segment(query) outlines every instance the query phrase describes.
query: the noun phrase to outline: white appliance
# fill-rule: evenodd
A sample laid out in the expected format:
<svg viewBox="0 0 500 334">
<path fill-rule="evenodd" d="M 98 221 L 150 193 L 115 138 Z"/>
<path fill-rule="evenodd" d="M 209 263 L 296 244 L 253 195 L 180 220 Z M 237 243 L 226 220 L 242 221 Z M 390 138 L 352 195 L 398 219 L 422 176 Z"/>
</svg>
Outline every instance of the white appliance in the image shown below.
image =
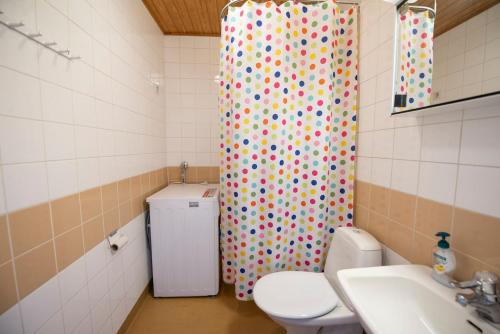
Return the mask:
<svg viewBox="0 0 500 334">
<path fill-rule="evenodd" d="M 201 296 L 216 295 L 219 290 L 219 220 L 219 195 L 217 185 L 205 184 L 172 184 L 147 198 L 150 208 L 151 226 L 150 224 L 154 293 L 154 297 L 195 296 Z"/>
</svg>

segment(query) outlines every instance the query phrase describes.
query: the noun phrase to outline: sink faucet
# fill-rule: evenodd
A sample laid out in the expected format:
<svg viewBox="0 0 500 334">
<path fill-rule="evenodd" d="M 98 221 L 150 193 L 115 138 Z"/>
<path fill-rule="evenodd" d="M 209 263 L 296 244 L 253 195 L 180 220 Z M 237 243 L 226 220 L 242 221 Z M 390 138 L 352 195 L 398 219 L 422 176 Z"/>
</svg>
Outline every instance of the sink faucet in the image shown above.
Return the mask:
<svg viewBox="0 0 500 334">
<path fill-rule="evenodd" d="M 500 324 L 500 303 L 499 296 L 497 292 L 497 288 L 498 276 L 493 273 L 485 271 L 475 272 L 475 276 L 472 280 L 463 282 L 453 282 L 451 286 L 463 289 L 472 289 L 473 293 L 456 293 L 456 301 L 463 306 L 469 305 L 475 308 L 478 315 L 482 318 L 497 324 Z"/>
</svg>

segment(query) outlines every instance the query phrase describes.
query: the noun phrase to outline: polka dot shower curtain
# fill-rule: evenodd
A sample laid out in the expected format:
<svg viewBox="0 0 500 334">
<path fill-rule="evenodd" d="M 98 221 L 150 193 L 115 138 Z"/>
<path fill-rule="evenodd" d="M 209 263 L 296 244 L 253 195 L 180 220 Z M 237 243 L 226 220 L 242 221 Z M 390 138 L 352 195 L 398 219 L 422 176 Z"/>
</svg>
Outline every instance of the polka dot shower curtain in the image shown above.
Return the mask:
<svg viewBox="0 0 500 334">
<path fill-rule="evenodd" d="M 283 270 L 322 271 L 325 258 L 335 227 L 352 225 L 357 90 L 357 12 L 355 8 L 341 10 L 332 0 L 316 4 L 306 4 L 289 1 L 278 6 L 273 2 L 259 3 L 248 1 L 240 7 L 231 7 L 222 24 L 220 90 L 219 98 L 221 125 L 221 241 L 224 282 L 235 284 L 237 298 L 243 300 L 251 299 L 253 286 L 260 277 L 269 273 Z"/>
<path fill-rule="evenodd" d="M 402 110 L 428 106 L 431 102 L 432 87 L 433 51 L 433 38 L 434 18 L 430 16 L 429 11 L 416 12 L 409 9 L 399 16 L 400 24 L 400 33 L 401 39 L 399 55 L 400 55 L 400 85 L 398 94 L 406 95 L 406 105 Z"/>
</svg>

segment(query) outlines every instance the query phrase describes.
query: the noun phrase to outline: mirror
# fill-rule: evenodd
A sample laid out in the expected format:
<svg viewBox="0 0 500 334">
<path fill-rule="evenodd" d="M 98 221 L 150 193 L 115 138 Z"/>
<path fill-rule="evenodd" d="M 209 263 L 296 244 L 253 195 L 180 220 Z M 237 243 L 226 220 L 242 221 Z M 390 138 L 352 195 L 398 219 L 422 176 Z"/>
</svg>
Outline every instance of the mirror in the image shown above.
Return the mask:
<svg viewBox="0 0 500 334">
<path fill-rule="evenodd" d="M 404 113 L 436 106 L 500 93 L 500 0 L 483 0 L 479 1 L 461 0 L 402 0 L 397 7 L 397 27 L 395 37 L 395 61 L 393 91 L 393 114 Z"/>
</svg>

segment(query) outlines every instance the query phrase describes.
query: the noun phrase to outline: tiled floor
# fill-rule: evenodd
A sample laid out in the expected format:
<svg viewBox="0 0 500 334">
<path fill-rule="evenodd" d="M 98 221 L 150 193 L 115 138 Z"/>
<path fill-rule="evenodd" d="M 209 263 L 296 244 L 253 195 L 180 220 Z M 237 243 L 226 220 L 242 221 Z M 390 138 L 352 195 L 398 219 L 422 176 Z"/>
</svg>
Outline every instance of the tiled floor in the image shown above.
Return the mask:
<svg viewBox="0 0 500 334">
<path fill-rule="evenodd" d="M 126 333 L 131 334 L 171 334 L 195 334 L 199 333 L 208 334 L 285 334 L 284 330 L 276 324 L 252 302 L 242 302 L 237 300 L 234 295 L 234 287 L 230 285 L 223 285 L 217 297 L 186 298 L 153 298 L 151 294 L 148 294 Z"/>
</svg>

